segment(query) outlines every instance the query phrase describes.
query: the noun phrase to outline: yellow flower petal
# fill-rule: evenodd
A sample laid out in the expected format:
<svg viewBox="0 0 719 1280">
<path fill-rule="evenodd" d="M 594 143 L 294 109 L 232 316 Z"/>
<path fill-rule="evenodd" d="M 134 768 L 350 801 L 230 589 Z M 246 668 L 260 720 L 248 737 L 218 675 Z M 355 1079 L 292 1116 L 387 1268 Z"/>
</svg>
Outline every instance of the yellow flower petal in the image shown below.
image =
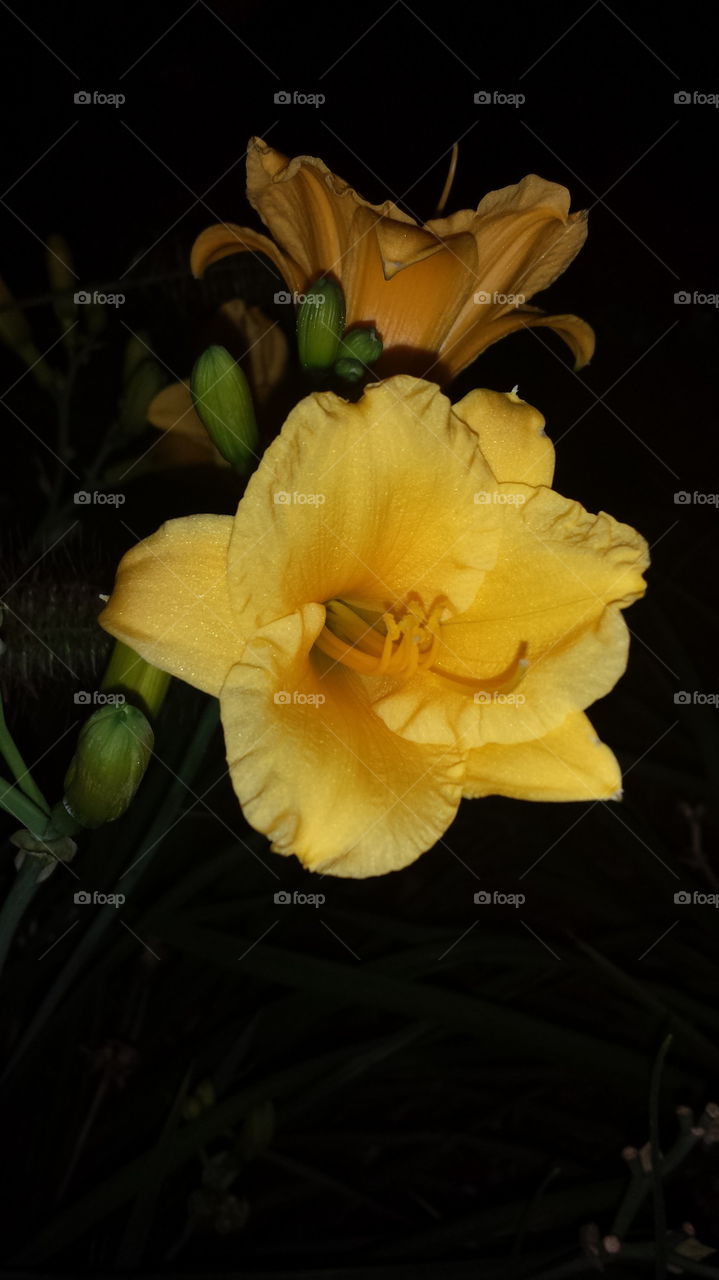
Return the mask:
<svg viewBox="0 0 719 1280">
<path fill-rule="evenodd" d="M 476 434 L 453 416 L 450 404 L 435 385 L 403 377 L 368 386 L 361 400 L 351 405 L 331 393 L 313 394 L 295 408 L 250 481 L 236 517 L 228 564 L 235 611 L 246 615 L 249 628 L 298 611 L 305 603 L 348 599 L 385 608 L 415 592 L 428 607 L 442 595 L 457 609 L 467 608 L 476 595 L 484 571 L 494 563 L 502 514 L 499 507 L 477 505 L 474 493 L 495 488 L 494 477 L 480 454 Z"/>
<path fill-rule="evenodd" d="M 269 238 L 249 228 L 240 227 L 232 223 L 215 224 L 203 231 L 193 244 L 190 260 L 191 273 L 198 279 L 213 265 L 228 256 L 245 251 L 268 256 L 293 291 L 301 289 L 304 279 L 297 265 Z"/>
<path fill-rule="evenodd" d="M 437 841 L 453 819 L 460 799 L 464 769 L 462 757 L 451 751 L 434 751 L 408 744 L 389 732 L 371 712 L 362 680 L 344 669 L 339 670 L 311 648 L 324 622 L 324 608 L 311 604 L 297 614 L 272 623 L 247 644 L 241 663 L 232 668 L 220 695 L 231 780 L 248 821 L 272 840 L 275 853 L 294 854 L 312 871 L 353 878 L 377 875 L 406 866 Z"/>
<path fill-rule="evenodd" d="M 483 271 L 484 287 L 490 292 L 495 288 L 503 292 L 522 293 L 527 299 L 550 285 L 568 266 L 584 244 L 587 234 L 587 216 L 585 212 L 569 214 L 570 194 L 566 188 L 530 174 L 518 184 L 489 193 L 478 205 L 475 227 L 481 261 L 487 266 Z"/>
<path fill-rule="evenodd" d="M 264 143 L 261 139 L 253 138 L 248 148 L 247 161 L 247 189 L 248 199 L 285 253 L 304 273 L 306 282 L 312 281 L 319 272 L 331 272 L 339 276 L 342 260 L 353 244 L 355 214 L 360 208 L 411 227 L 415 226 L 414 220 L 390 201 L 375 207 L 357 194 L 345 181 L 333 174 L 320 159 L 301 155 L 290 160 Z"/>
<path fill-rule="evenodd" d="M 569 347 L 574 357 L 576 370 L 587 364 L 592 358 L 595 348 L 595 336 L 591 327 L 584 321 L 573 315 L 547 315 L 536 308 L 520 307 L 503 314 L 491 316 L 487 314 L 477 316 L 476 312 L 485 308 L 475 307 L 474 312 L 463 311 L 440 349 L 441 366 L 453 378 L 471 363 L 486 348 L 511 333 L 525 328 L 550 327 Z"/>
<path fill-rule="evenodd" d="M 589 719 L 582 713 L 573 713 L 566 718 L 560 726 L 542 738 L 510 745 L 489 744 L 468 752 L 467 775 L 463 793 L 468 798 L 499 795 L 530 801 L 580 801 L 618 799 L 621 792 L 621 775 L 617 761 L 609 748 L 599 741 Z"/>
<path fill-rule="evenodd" d="M 214 446 L 192 403 L 189 382 L 178 382 L 165 388 L 154 397 L 147 410 L 148 421 L 166 434 L 153 447 L 151 457 L 154 467 L 228 465 Z"/>
<path fill-rule="evenodd" d="M 192 403 L 189 382 L 181 381 L 166 387 L 155 395 L 148 408 L 147 413 L 148 421 L 154 426 L 163 431 L 178 427 L 188 419 L 193 418 L 197 424 L 202 425 L 194 410 Z"/>
<path fill-rule="evenodd" d="M 544 431 L 545 420 L 539 411 L 520 399 L 514 392 L 500 393 L 491 390 L 475 389 L 453 406 L 454 413 L 478 434 L 482 452 L 497 479 L 502 482 L 518 482 L 534 486 L 551 486 L 554 471 L 554 447 Z"/>
<path fill-rule="evenodd" d="M 469 679 L 493 678 L 510 669 L 522 645 L 526 645 L 527 670 L 519 683 L 484 697 L 481 691 L 459 690 L 440 675 L 430 673 L 413 679 L 387 693 L 378 688 L 375 710 L 392 730 L 415 742 L 460 742 L 469 749 L 487 742 L 514 743 L 547 735 L 572 711 L 581 710 L 610 691 L 626 668 L 629 637 L 620 610 L 644 594 L 642 574 L 649 561 L 645 542 L 634 530 L 603 513 L 595 516 L 549 489 L 503 483 L 496 497 L 503 500 L 506 517 L 497 563 L 487 575 L 469 611 L 444 623 L 433 672 L 438 668 Z"/>
<path fill-rule="evenodd" d="M 230 669 L 242 654 L 243 642 L 231 608 L 227 587 L 227 557 L 233 521 L 230 516 L 196 515 L 167 522 L 153 535 L 132 548 L 121 560 L 112 597 L 98 620 L 109 633 L 128 644 L 147 661 L 213 695 L 217 695 Z"/>
</svg>

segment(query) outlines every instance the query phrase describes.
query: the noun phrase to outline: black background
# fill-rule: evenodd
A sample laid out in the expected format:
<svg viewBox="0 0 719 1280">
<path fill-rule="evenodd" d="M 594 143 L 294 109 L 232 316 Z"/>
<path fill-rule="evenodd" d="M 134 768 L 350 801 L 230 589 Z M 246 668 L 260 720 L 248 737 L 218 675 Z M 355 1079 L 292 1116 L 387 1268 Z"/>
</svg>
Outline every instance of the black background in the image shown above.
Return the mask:
<svg viewBox="0 0 719 1280">
<path fill-rule="evenodd" d="M 537 966 L 551 956 L 571 974 L 565 993 L 567 1023 L 605 1033 L 613 1007 L 602 982 L 574 968 L 576 937 L 603 948 L 636 979 L 677 984 L 689 993 L 702 956 L 716 955 L 712 908 L 675 909 L 672 895 L 681 885 L 716 888 L 716 708 L 676 705 L 677 690 L 719 692 L 715 607 L 717 506 L 708 501 L 675 502 L 676 492 L 717 494 L 716 306 L 675 303 L 678 291 L 719 296 L 716 244 L 716 106 L 675 102 L 677 92 L 719 94 L 714 33 L 706 6 L 528 4 L 283 6 L 197 0 L 191 4 L 3 6 L 3 145 L 0 272 L 33 318 L 41 350 L 57 336 L 47 306 L 43 242 L 52 231 L 68 237 L 82 287 L 124 288 L 129 299 L 116 324 L 145 329 L 170 374 L 183 377 L 202 344 L 208 301 L 186 272 L 189 248 L 198 232 L 219 218 L 259 226 L 244 197 L 244 151 L 253 134 L 287 154 L 317 155 L 373 203 L 390 197 L 421 221 L 433 215 L 454 141 L 460 140 L 459 167 L 447 211 L 476 206 L 483 194 L 535 172 L 570 189 L 573 209 L 589 208 L 589 241 L 568 271 L 536 302 L 548 311 L 578 313 L 594 326 L 598 348 L 590 366 L 575 375 L 563 344 L 546 329 L 516 334 L 490 349 L 456 383 L 457 396 L 476 385 L 511 388 L 542 410 L 558 452 L 556 488 L 595 510 L 603 509 L 641 530 L 653 548 L 648 597 L 626 615 L 634 637 L 628 675 L 591 717 L 626 769 L 626 799 L 620 811 L 584 806 L 524 806 L 504 800 L 465 804 L 444 842 L 408 871 L 373 882 L 331 885 L 341 910 L 385 912 L 388 922 L 470 928 L 472 893 L 480 887 L 527 891 L 523 931 L 510 910 L 491 921 L 508 946 L 535 933 Z M 6 490 L 2 512 L 9 582 L 30 564 L 29 535 L 39 514 L 32 464 L 42 449 L 10 413 L 3 418 Z M 22 711 L 21 737 L 33 760 L 72 718 L 55 672 L 23 676 L 9 695 L 11 716 Z M 618 1141 L 646 1137 L 645 1091 L 614 1080 L 612 1143 L 603 1149 L 601 1092 L 595 1081 L 589 1162 L 616 1159 Z M 147 534 L 169 513 L 232 506 L 226 494 L 211 499 L 176 479 L 162 497 L 140 484 L 128 497 L 134 530 Z M 71 552 L 63 570 L 108 591 L 119 552 L 132 538 L 108 518 Z M 551 1094 L 554 1107 L 567 1109 L 564 1143 L 571 1145 L 584 1088 L 569 1069 Z M 271 310 L 276 278 L 253 266 L 246 280 L 247 297 Z M 313 920 L 294 924 L 293 945 L 309 954 L 327 947 Z M 633 1029 L 650 1071 L 662 1029 L 653 1023 Z M 474 104 L 482 88 L 526 95 L 522 106 Z M 124 93 L 122 106 L 75 104 L 75 92 Z M 275 104 L 280 90 L 326 95 L 320 106 Z M 53 751 L 37 770 L 50 789 L 67 761 Z M 403 1083 L 387 1089 L 382 1123 L 391 1126 Z M 670 929 L 684 960 L 679 976 L 661 940 Z M 704 869 L 690 862 L 696 820 L 703 830 Z M 79 432 L 100 431 L 105 407 L 97 387 L 97 424 L 85 413 Z M 216 801 L 224 820 L 238 821 L 229 787 Z M 37 406 L 12 389 L 7 402 L 25 417 Z M 713 1081 L 699 1072 L 693 1104 L 701 1107 Z M 502 1197 L 502 1177 L 481 1184 L 488 1201 Z M 4 385 L 19 377 L 19 367 L 2 352 Z M 531 959 L 518 1004 L 531 1008 Z M 280 867 L 284 884 L 302 883 L 293 867 Z M 470 966 L 452 981 L 473 990 Z M 445 1186 L 477 1176 L 455 1168 Z M 455 1085 L 450 1054 L 442 1067 L 448 1087 Z M 488 955 L 490 980 L 504 963 Z M 617 1039 L 634 1035 L 628 1015 Z M 717 1230 L 708 1210 L 703 1234 Z"/>
</svg>

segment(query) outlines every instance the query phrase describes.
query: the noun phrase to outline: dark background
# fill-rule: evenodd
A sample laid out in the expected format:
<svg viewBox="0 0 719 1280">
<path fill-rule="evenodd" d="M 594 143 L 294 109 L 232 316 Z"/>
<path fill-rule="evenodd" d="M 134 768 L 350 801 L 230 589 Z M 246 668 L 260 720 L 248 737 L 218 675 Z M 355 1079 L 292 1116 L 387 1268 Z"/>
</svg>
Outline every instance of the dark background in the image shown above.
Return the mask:
<svg viewBox="0 0 719 1280">
<path fill-rule="evenodd" d="M 719 694 L 715 603 L 717 506 L 716 491 L 716 306 L 675 303 L 676 292 L 719 293 L 716 247 L 716 106 L 674 103 L 677 91 L 719 93 L 714 34 L 705 6 L 518 4 L 459 6 L 283 6 L 197 0 L 192 5 L 2 5 L 4 117 L 0 273 L 26 309 L 42 352 L 58 338 L 47 294 L 44 242 L 55 231 L 70 241 L 81 286 L 127 293 L 89 369 L 79 378 L 72 438 L 78 461 L 90 456 L 113 414 L 127 329 L 144 332 L 170 380 L 185 375 L 204 342 L 217 297 L 188 277 L 187 256 L 195 235 L 219 218 L 259 226 L 244 197 L 244 148 L 253 133 L 287 154 L 317 155 L 373 203 L 390 197 L 421 221 L 433 215 L 454 140 L 461 145 L 448 213 L 532 172 L 569 187 L 573 209 L 589 208 L 589 240 L 570 270 L 536 302 L 549 312 L 577 312 L 595 327 L 598 349 L 590 367 L 575 375 L 563 344 L 546 329 L 516 334 L 485 352 L 452 389 L 513 387 L 542 410 L 558 450 L 556 489 L 639 528 L 653 548 L 648 597 L 626 616 L 634 638 L 628 676 L 590 715 L 626 771 L 622 806 L 525 806 L 505 800 L 466 803 L 444 840 L 409 870 L 369 882 L 324 881 L 325 910 L 274 908 L 273 891 L 317 885 L 245 827 L 225 776 L 219 735 L 193 764 L 192 790 L 174 793 L 173 826 L 123 916 L 134 937 L 113 925 L 76 955 L 88 927 L 55 874 L 27 914 L 8 976 L 6 1054 L 23 1049 L 7 1085 L 13 1182 L 8 1201 L 7 1255 L 23 1265 L 101 1273 L 119 1267 L 302 1275 L 415 1273 L 501 1275 L 534 1273 L 578 1254 L 578 1227 L 595 1220 L 606 1234 L 624 1185 L 621 1147 L 647 1140 L 650 1072 L 666 1032 L 673 1032 L 659 1108 L 670 1142 L 677 1103 L 701 1109 L 718 1092 L 716 908 L 674 905 L 678 889 L 717 892 L 717 706 L 675 703 L 677 691 Z M 42 531 L 43 475 L 52 475 L 56 425 L 39 390 L 3 348 L 3 591 L 9 591 L 3 683 L 9 721 L 47 794 L 58 795 L 77 715 L 72 689 L 101 671 L 105 645 L 92 624 L 98 590 L 109 590 L 119 553 L 170 514 L 232 507 L 237 495 L 211 475 L 139 476 L 128 484 L 125 512 L 89 512 L 54 552 Z M 85 886 L 110 887 L 160 811 L 204 700 L 175 686 L 163 714 L 145 808 L 81 845 L 75 866 Z M 669 1227 L 692 1221 L 704 1242 L 719 1247 L 719 1185 L 712 1147 L 700 1147 L 667 1187 Z M 258 1101 L 222 1116 L 210 1105 L 207 1140 L 172 1112 L 173 1100 L 208 1079 L 221 1100 L 256 1088 Z M 235 260 L 217 287 L 273 309 L 273 272 Z M 204 1162 L 226 1156 L 235 1171 L 228 1202 L 193 1217 Z M 474 907 L 479 887 L 527 894 L 522 910 Z M 478 89 L 526 94 L 523 106 L 474 105 Z M 321 107 L 274 104 L 277 90 L 326 94 Z M 125 94 L 122 106 L 74 104 L 78 90 Z M 633 1226 L 637 1247 L 661 1233 L 648 1210 Z M 163 1126 L 190 1153 L 163 1164 Z M 648 1274 L 644 1257 L 620 1274 Z"/>
</svg>

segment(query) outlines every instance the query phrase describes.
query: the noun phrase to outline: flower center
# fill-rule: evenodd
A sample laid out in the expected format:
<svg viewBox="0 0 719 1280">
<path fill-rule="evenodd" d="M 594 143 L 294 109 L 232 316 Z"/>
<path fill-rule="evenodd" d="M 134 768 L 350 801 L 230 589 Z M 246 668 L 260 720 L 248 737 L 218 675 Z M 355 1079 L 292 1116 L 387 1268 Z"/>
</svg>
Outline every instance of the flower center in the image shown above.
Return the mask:
<svg viewBox="0 0 719 1280">
<path fill-rule="evenodd" d="M 361 674 L 371 676 L 385 675 L 405 680 L 422 671 L 431 671 L 471 692 L 509 692 L 522 680 L 528 666 L 526 642 L 519 643 L 515 657 L 506 669 L 495 676 L 484 677 L 454 672 L 437 661 L 442 617 L 448 607 L 447 599 L 440 595 L 427 610 L 419 596 L 410 594 L 405 601 L 381 612 L 356 602 L 334 599 L 327 602 L 325 626 L 315 642 L 316 647 L 328 657 Z"/>
<path fill-rule="evenodd" d="M 431 667 L 439 642 L 439 621 L 447 603 L 442 596 L 426 612 L 419 597 L 409 596 L 405 604 L 399 604 L 382 613 L 355 603 L 337 599 L 327 602 L 325 625 L 315 643 L 322 652 L 351 669 L 366 675 L 388 675 L 404 679 Z"/>
</svg>

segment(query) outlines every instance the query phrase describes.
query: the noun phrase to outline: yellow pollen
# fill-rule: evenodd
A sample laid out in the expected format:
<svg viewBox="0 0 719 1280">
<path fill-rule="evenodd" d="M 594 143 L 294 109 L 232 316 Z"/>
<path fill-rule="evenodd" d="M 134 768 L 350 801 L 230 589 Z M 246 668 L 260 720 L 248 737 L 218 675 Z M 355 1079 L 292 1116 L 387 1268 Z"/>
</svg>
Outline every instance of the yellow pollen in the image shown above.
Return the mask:
<svg viewBox="0 0 719 1280">
<path fill-rule="evenodd" d="M 439 596 L 427 611 L 418 595 L 410 595 L 404 603 L 399 603 L 382 612 L 357 603 L 334 599 L 327 603 L 325 626 L 315 642 L 316 647 L 329 658 L 363 675 L 386 676 L 406 680 L 421 672 L 430 671 L 469 691 L 510 691 L 522 680 L 527 668 L 526 643 L 522 642 L 512 663 L 495 677 L 459 675 L 435 662 L 440 641 L 441 616 L 448 608 L 447 598 Z"/>
</svg>

